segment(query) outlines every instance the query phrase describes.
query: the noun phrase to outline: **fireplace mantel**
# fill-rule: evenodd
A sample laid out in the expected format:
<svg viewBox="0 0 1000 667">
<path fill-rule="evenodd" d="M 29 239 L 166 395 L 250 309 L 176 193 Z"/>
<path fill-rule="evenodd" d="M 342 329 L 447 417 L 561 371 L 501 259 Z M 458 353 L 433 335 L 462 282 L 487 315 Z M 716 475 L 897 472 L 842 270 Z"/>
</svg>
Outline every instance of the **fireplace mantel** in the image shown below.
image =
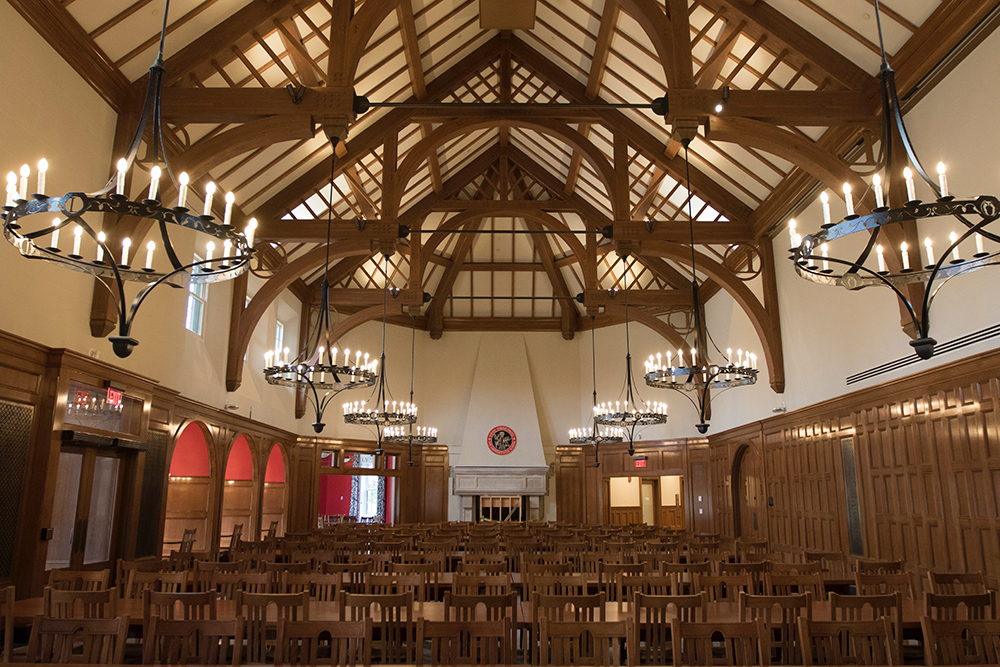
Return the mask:
<svg viewBox="0 0 1000 667">
<path fill-rule="evenodd" d="M 474 496 L 528 496 L 528 507 L 525 508 L 527 520 L 538 520 L 542 518 L 541 498 L 547 494 L 547 479 L 551 469 L 547 466 L 531 467 L 507 466 L 455 466 L 450 470 L 453 481 L 453 493 L 461 498 L 461 519 L 465 521 L 473 521 Z"/>
</svg>

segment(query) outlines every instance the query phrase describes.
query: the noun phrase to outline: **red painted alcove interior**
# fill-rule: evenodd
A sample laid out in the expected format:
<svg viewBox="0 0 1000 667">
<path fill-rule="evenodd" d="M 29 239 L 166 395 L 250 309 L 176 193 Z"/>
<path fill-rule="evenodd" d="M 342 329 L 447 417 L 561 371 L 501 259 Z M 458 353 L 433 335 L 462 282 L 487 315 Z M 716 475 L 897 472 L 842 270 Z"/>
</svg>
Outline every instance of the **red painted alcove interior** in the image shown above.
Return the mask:
<svg viewBox="0 0 1000 667">
<path fill-rule="evenodd" d="M 225 472 L 225 480 L 253 480 L 253 470 L 252 459 L 249 446 L 245 436 L 241 434 L 236 438 L 231 449 Z"/>
<path fill-rule="evenodd" d="M 276 444 L 272 448 L 267 463 L 265 475 L 265 482 L 270 483 L 285 483 L 284 461 L 281 447 Z"/>
<path fill-rule="evenodd" d="M 210 461 L 207 443 L 200 426 L 192 421 L 181 433 L 177 440 L 171 461 L 169 474 L 173 477 L 210 477 Z"/>
</svg>

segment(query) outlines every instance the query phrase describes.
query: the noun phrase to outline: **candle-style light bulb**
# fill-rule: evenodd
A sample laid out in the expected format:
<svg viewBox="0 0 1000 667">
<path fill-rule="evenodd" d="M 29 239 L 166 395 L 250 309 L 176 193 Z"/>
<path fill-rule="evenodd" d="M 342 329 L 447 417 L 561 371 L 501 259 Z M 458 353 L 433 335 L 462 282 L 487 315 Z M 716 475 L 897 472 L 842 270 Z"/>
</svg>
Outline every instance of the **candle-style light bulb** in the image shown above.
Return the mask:
<svg viewBox="0 0 1000 667">
<path fill-rule="evenodd" d="M 72 255 L 74 257 L 80 257 L 81 246 L 83 230 L 82 226 L 76 225 L 73 232 L 74 236 Z"/>
<path fill-rule="evenodd" d="M 49 247 L 58 249 L 59 233 L 59 228 L 60 220 L 57 218 L 53 220 L 52 225 L 53 230 L 52 233 Z"/>
<path fill-rule="evenodd" d="M 961 262 L 959 251 L 958 241 L 958 237 L 957 233 L 953 231 L 950 235 L 950 239 L 952 246 L 952 250 L 953 262 Z"/>
<path fill-rule="evenodd" d="M 162 174 L 162 171 L 159 166 L 154 166 L 150 173 L 151 177 L 148 195 L 147 199 L 152 200 L 156 200 L 158 192 L 160 178 Z"/>
<path fill-rule="evenodd" d="M 930 268 L 935 264 L 932 243 L 931 239 L 928 237 L 926 237 L 924 242 L 927 258 L 927 267 Z"/>
<path fill-rule="evenodd" d="M 145 259 L 145 264 L 144 268 L 147 270 L 152 270 L 153 255 L 155 250 L 156 245 L 154 241 L 150 240 L 146 246 L 147 251 Z"/>
<path fill-rule="evenodd" d="M 900 246 L 902 261 L 902 267 L 904 271 L 910 270 L 910 265 L 908 251 L 908 245 L 906 242 L 902 242 Z"/>
<path fill-rule="evenodd" d="M 189 175 L 185 172 L 181 172 L 178 177 L 179 186 L 178 187 L 178 207 L 186 207 L 186 197 L 190 180 Z"/>
<path fill-rule="evenodd" d="M 27 190 L 28 180 L 30 176 L 30 169 L 29 165 L 25 164 L 20 169 L 20 187 L 19 191 L 20 199 L 25 200 L 27 196 Z"/>
<path fill-rule="evenodd" d="M 205 261 L 211 261 L 216 247 L 214 241 L 208 241 L 206 245 L 206 254 Z"/>
<path fill-rule="evenodd" d="M 251 218 L 248 222 L 245 231 L 245 237 L 248 249 L 253 247 L 255 232 L 258 226 L 257 218 Z"/>
<path fill-rule="evenodd" d="M 939 181 L 940 197 L 945 198 L 949 197 L 948 184 L 946 172 L 946 168 L 943 162 L 939 162 L 937 165 L 937 172 L 939 176 Z"/>
<path fill-rule="evenodd" d="M 131 244 L 131 239 L 127 237 L 123 239 L 122 244 L 121 266 L 128 266 L 128 259 L 129 251 Z"/>
<path fill-rule="evenodd" d="M 231 223 L 232 211 L 235 200 L 235 196 L 233 192 L 226 192 L 225 199 L 225 208 L 223 225 L 228 227 Z"/>
<path fill-rule="evenodd" d="M 789 219 L 788 228 L 790 239 L 791 247 L 796 247 L 795 242 L 797 224 L 796 220 L 794 218 Z"/>
<path fill-rule="evenodd" d="M 223 243 L 223 251 L 222 256 L 223 262 L 229 258 L 232 246 L 232 242 L 227 239 Z"/>
<path fill-rule="evenodd" d="M 824 225 L 828 226 L 832 224 L 829 200 L 829 195 L 824 190 L 820 195 L 824 221 Z"/>
<path fill-rule="evenodd" d="M 6 206 L 13 206 L 17 197 L 17 174 L 12 171 L 7 174 L 7 197 Z"/>
<path fill-rule="evenodd" d="M 214 182 L 209 182 L 206 186 L 205 190 L 206 196 L 205 195 L 203 216 L 207 216 L 211 215 L 211 210 L 212 200 L 216 190 L 216 186 Z"/>
<path fill-rule="evenodd" d="M 876 202 L 876 208 L 884 208 L 884 197 L 881 177 L 877 172 L 873 176 L 872 181 Z"/>
<path fill-rule="evenodd" d="M 350 365 L 350 351 L 347 347 L 344 350 L 344 366 L 349 367 Z"/>
<path fill-rule="evenodd" d="M 46 185 L 46 174 L 49 166 L 46 159 L 42 158 L 37 165 L 38 171 L 38 186 L 37 193 L 42 194 L 44 193 Z"/>
<path fill-rule="evenodd" d="M 823 259 L 822 264 L 822 271 L 825 272 L 829 271 L 828 250 L 828 243 L 824 243 L 820 246 Z"/>
<path fill-rule="evenodd" d="M 127 161 L 122 157 L 117 163 L 116 191 L 116 195 L 124 195 L 125 191 L 125 186 L 126 174 L 129 166 Z"/>
<path fill-rule="evenodd" d="M 878 264 L 878 269 L 879 273 L 887 273 L 883 247 L 880 243 L 876 247 L 877 258 Z"/>
<path fill-rule="evenodd" d="M 982 234 L 976 232 L 975 236 L 976 248 L 976 252 L 977 256 L 984 255 L 984 243 Z"/>
<path fill-rule="evenodd" d="M 97 238 L 98 243 L 97 247 L 96 262 L 99 263 L 103 262 L 104 252 L 104 244 L 106 240 L 106 234 L 102 231 L 98 233 Z"/>
<path fill-rule="evenodd" d="M 848 217 L 855 215 L 854 204 L 851 187 L 849 183 L 844 183 L 843 188 L 843 192 L 845 197 L 845 201 L 847 212 Z"/>
<path fill-rule="evenodd" d="M 905 167 L 903 171 L 906 186 L 908 202 L 916 201 L 915 186 L 913 174 L 912 170 L 908 167 Z"/>
<path fill-rule="evenodd" d="M 285 365 L 288 365 L 289 361 L 289 349 L 290 348 L 286 347 L 283 350 L 283 360 Z"/>
</svg>

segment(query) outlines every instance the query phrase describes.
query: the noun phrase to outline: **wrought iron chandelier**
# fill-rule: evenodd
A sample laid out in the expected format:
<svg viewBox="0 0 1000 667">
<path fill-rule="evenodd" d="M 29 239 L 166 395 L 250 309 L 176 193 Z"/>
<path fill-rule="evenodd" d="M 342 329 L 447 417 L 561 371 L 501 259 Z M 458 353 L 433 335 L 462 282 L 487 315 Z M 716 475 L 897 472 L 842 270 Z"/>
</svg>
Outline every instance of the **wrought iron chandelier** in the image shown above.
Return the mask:
<svg viewBox="0 0 1000 667">
<path fill-rule="evenodd" d="M 633 378 L 628 321 L 628 266 L 623 256 L 622 262 L 624 268 L 625 294 L 626 372 L 624 385 L 620 397 L 624 397 L 624 403 L 620 400 L 614 403 L 606 402 L 594 406 L 594 424 L 621 430 L 623 437 L 628 437 L 630 457 L 634 454 L 634 442 L 637 429 L 665 423 L 667 419 L 667 403 L 642 402 Z"/>
<path fill-rule="evenodd" d="M 213 183 L 207 183 L 202 216 L 190 214 L 187 204 L 189 178 L 185 172 L 174 178 L 161 137 L 161 99 L 164 73 L 163 52 L 170 1 L 166 0 L 158 53 L 150 71 L 145 99 L 137 129 L 123 157 L 117 162 L 117 171 L 102 189 L 93 193 L 69 192 L 59 197 L 47 197 L 45 185 L 49 164 L 44 158 L 38 163 L 37 192 L 28 196 L 29 165 L 21 166 L 20 175 L 10 172 L 7 177 L 6 201 L 1 214 L 4 236 L 23 257 L 42 260 L 99 278 L 117 298 L 118 335 L 109 336 L 115 355 L 125 359 L 139 342 L 130 335 L 136 313 L 151 290 L 165 283 L 179 288 L 234 279 L 249 269 L 256 221 L 251 218 L 242 234 L 232 225 L 232 211 L 235 198 L 232 192 L 226 194 L 224 219 L 220 225 L 212 215 L 212 201 L 216 188 Z M 181 226 L 209 236 L 203 260 L 186 262 L 179 259 L 171 233 Z M 151 139 L 149 146 L 151 167 L 148 189 L 142 188 L 137 199 L 130 199 L 127 175 L 134 165 L 148 128 Z M 156 229 L 160 239 L 147 242 L 144 265 L 138 266 L 138 246 L 133 252 L 129 229 L 142 236 L 144 228 Z M 165 206 L 160 199 L 163 172 L 177 185 L 176 207 Z M 133 281 L 144 285 L 128 307 L 124 283 Z M 72 249 L 60 248 L 60 236 L 71 236 Z M 162 247 L 166 260 L 154 261 L 157 246 Z M 87 221 L 87 214 L 101 214 L 97 221 Z M 218 241 L 222 254 L 213 256 Z M 141 222 L 136 226 L 130 221 L 137 218 Z"/>
<path fill-rule="evenodd" d="M 596 420 L 598 409 L 596 377 L 596 329 L 594 325 L 595 317 L 591 315 L 592 327 L 592 358 L 593 380 L 593 403 L 594 413 L 589 426 L 577 429 L 569 429 L 569 440 L 570 444 L 595 445 L 595 458 L 594 467 L 600 467 L 599 452 L 599 445 L 605 443 L 618 443 L 623 441 L 624 430 L 618 427 L 604 427 L 602 430 Z"/>
<path fill-rule="evenodd" d="M 820 231 L 802 237 L 797 233 L 795 220 L 790 220 L 791 258 L 798 276 L 816 283 L 856 290 L 871 286 L 889 287 L 903 304 L 918 336 L 909 342 L 919 358 L 928 359 L 934 354 L 935 339 L 930 336 L 930 310 L 936 294 L 951 278 L 1000 263 L 1000 251 L 995 247 L 986 249 L 984 239 L 1000 244 L 1000 236 L 985 229 L 1000 216 L 1000 201 L 994 195 L 980 195 L 974 198 L 957 198 L 949 193 L 945 164 L 937 163 L 937 181 L 929 176 L 917 156 L 904 124 L 893 72 L 887 61 L 882 33 L 879 1 L 875 0 L 875 13 L 881 53 L 881 67 L 879 72 L 882 112 L 882 151 L 886 177 L 899 174 L 892 149 L 893 131 L 897 132 L 909 164 L 902 172 L 906 187 L 906 201 L 893 190 L 894 207 L 882 190 L 883 177 L 875 172 L 870 188 L 874 193 L 875 209 L 864 216 L 856 212 L 850 184 L 843 185 L 847 216 L 835 224 L 831 218 L 828 194 L 821 194 L 824 219 Z M 939 256 L 935 254 L 933 238 L 924 238 L 924 251 L 901 242 L 898 267 L 894 250 L 879 237 L 891 226 L 913 221 L 934 222 L 938 227 L 949 216 L 958 222 Z M 843 259 L 834 255 L 831 243 L 862 231 L 871 235 L 857 259 Z M 914 170 L 931 189 L 937 201 L 925 202 L 918 199 L 913 176 Z M 975 241 L 975 254 L 963 259 L 961 245 L 971 238 Z M 914 299 L 907 292 L 911 285 L 922 286 L 922 295 Z"/>
<path fill-rule="evenodd" d="M 383 454 L 382 443 L 387 428 L 407 426 L 417 422 L 417 408 L 413 403 L 393 400 L 386 379 L 385 350 L 387 307 L 388 294 L 392 291 L 394 299 L 398 291 L 389 287 L 388 261 L 390 254 L 384 254 L 384 266 L 385 286 L 383 303 L 382 344 L 376 388 L 371 397 L 373 407 L 368 407 L 368 401 L 363 401 L 343 404 L 345 423 L 375 427 L 377 439 L 376 455 Z"/>
<path fill-rule="evenodd" d="M 386 442 L 408 445 L 408 456 L 407 465 L 412 467 L 415 463 L 412 459 L 412 448 L 413 444 L 422 445 L 433 444 L 437 442 L 437 429 L 428 427 L 415 427 L 412 423 L 407 426 L 390 426 L 385 429 L 382 440 Z M 411 380 L 409 402 L 413 405 L 414 391 L 415 332 L 416 333 L 416 326 L 412 327 L 411 343 Z"/>
<path fill-rule="evenodd" d="M 328 212 L 328 221 L 324 275 L 321 285 L 321 301 L 314 342 L 297 357 L 289 361 L 289 348 L 265 352 L 264 376 L 269 384 L 293 387 L 304 392 L 315 411 L 315 421 L 312 425 L 317 434 L 322 432 L 325 426 L 323 415 L 331 400 L 342 391 L 374 386 L 379 360 L 371 359 L 369 354 L 356 350 L 352 361 L 350 348 L 343 349 L 343 364 L 337 362 L 340 352 L 331 321 L 328 274 L 329 270 L 332 221 L 332 203 Z M 331 137 L 332 150 L 331 167 L 331 203 L 333 199 L 337 138 Z"/>
<path fill-rule="evenodd" d="M 756 354 L 740 349 L 734 359 L 731 349 L 727 349 L 724 365 L 712 363 L 708 357 L 709 350 L 705 338 L 712 340 L 701 317 L 702 313 L 696 269 L 696 259 L 688 149 L 691 139 L 687 138 L 681 140 L 685 150 L 685 161 L 687 176 L 687 202 L 690 236 L 692 282 L 692 300 L 694 319 L 694 343 L 686 363 L 683 349 L 678 349 L 676 366 L 673 361 L 673 352 L 668 350 L 665 354 L 650 355 L 645 364 L 645 381 L 648 386 L 676 390 L 691 402 L 698 411 L 700 421 L 695 425 L 698 432 L 704 435 L 708 430 L 707 414 L 710 409 L 710 393 L 713 388 L 722 390 L 755 384 L 758 374 Z"/>
</svg>

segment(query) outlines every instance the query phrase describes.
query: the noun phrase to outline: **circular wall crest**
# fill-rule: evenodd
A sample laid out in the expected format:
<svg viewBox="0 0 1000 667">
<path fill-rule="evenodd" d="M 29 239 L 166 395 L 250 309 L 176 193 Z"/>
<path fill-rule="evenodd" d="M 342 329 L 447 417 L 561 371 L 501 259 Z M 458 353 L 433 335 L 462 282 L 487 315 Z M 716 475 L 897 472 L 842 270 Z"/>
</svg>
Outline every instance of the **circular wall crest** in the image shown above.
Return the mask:
<svg viewBox="0 0 1000 667">
<path fill-rule="evenodd" d="M 492 452 L 498 455 L 507 455 L 514 451 L 517 443 L 517 439 L 514 430 L 507 426 L 497 426 L 490 431 L 487 437 L 487 445 Z"/>
</svg>

